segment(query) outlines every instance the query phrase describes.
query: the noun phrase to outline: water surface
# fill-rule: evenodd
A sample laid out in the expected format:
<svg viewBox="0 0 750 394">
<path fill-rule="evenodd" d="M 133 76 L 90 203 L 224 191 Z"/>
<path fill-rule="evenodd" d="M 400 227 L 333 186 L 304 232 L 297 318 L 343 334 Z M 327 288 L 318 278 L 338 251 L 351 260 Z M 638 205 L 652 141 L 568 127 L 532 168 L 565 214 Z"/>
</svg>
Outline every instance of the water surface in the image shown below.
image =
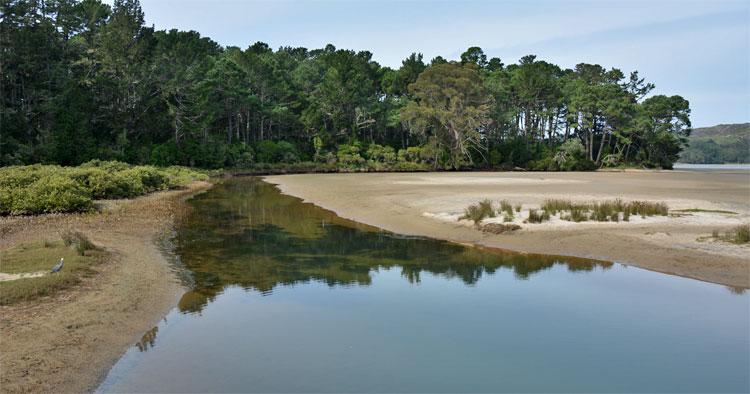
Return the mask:
<svg viewBox="0 0 750 394">
<path fill-rule="evenodd" d="M 279 193 L 275 187 L 253 178 L 230 180 L 191 200 L 194 211 L 181 227 L 175 240 L 181 261 L 192 274 L 195 289 L 186 293 L 177 307 L 118 362 L 98 390 L 106 392 L 566 392 L 748 392 L 750 371 L 750 296 L 740 290 L 605 262 L 512 254 L 427 239 L 399 236 L 342 219 L 330 212 Z"/>
<path fill-rule="evenodd" d="M 730 171 L 734 172 L 739 171 L 750 171 L 750 164 L 701 164 L 679 163 L 675 163 L 673 167 L 675 170 L 700 171 L 712 171 L 717 172 L 726 171 Z"/>
</svg>

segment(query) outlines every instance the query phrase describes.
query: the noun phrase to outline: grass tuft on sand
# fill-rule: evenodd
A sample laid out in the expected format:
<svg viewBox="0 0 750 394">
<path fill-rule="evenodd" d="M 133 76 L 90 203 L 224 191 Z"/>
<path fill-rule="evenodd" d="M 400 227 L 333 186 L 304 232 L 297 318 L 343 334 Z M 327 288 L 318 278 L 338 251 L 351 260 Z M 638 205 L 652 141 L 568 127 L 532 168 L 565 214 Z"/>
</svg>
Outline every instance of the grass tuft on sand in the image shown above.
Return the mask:
<svg viewBox="0 0 750 394">
<path fill-rule="evenodd" d="M 648 216 L 666 216 L 669 212 L 668 206 L 663 202 L 637 201 L 625 202 L 620 199 L 609 200 L 593 203 L 575 203 L 569 200 L 557 199 L 548 199 L 542 204 L 541 209 L 550 215 L 556 215 L 561 212 L 561 219 L 570 221 L 579 222 L 591 220 L 604 222 L 608 221 L 617 222 L 621 220 L 625 221 L 629 221 L 631 215 L 639 215 L 644 218 Z"/>
<path fill-rule="evenodd" d="M 464 214 L 458 219 L 461 220 L 468 219 L 473 221 L 475 225 L 479 225 L 484 218 L 496 216 L 495 210 L 491 201 L 486 199 L 476 204 L 473 204 L 464 209 Z"/>
<path fill-rule="evenodd" d="M 722 235 L 720 233 L 717 229 L 713 230 L 711 237 L 716 240 L 718 240 L 740 244 L 745 244 L 750 243 L 750 224 L 743 224 L 735 227 L 727 231 Z"/>
<path fill-rule="evenodd" d="M 52 295 L 59 291 L 76 285 L 83 278 L 93 274 L 92 267 L 106 259 L 107 253 L 96 248 L 86 239 L 89 248 L 80 253 L 78 247 L 80 240 L 73 242 L 67 247 L 63 241 L 51 241 L 47 240 L 26 244 L 22 244 L 10 249 L 0 252 L 0 272 L 8 274 L 43 273 L 41 276 L 0 281 L 0 305 L 7 305 Z M 59 273 L 50 273 L 51 268 L 59 262 L 60 258 L 64 258 L 64 265 Z"/>
</svg>

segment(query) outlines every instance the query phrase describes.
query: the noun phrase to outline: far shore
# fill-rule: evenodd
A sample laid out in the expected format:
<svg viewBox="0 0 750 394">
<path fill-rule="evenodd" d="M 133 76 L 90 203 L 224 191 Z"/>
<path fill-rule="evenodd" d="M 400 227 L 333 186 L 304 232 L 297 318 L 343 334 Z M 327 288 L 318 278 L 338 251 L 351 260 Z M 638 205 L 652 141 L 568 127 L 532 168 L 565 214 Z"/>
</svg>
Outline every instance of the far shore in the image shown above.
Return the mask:
<svg viewBox="0 0 750 394">
<path fill-rule="evenodd" d="M 211 186 L 206 182 L 194 182 L 185 189 L 159 192 L 129 200 L 98 201 L 102 212 L 0 218 L 0 250 L 28 243 L 59 240 L 61 232 L 67 230 L 81 231 L 98 246 L 109 252 L 111 258 L 95 267 L 96 273 L 79 285 L 50 297 L 0 307 L 0 392 L 91 392 L 122 354 L 156 324 L 177 302 L 184 289 L 157 242 L 159 238 L 167 236 L 180 216 L 186 212 L 185 199 Z"/>
<path fill-rule="evenodd" d="M 521 252 L 571 256 L 606 260 L 744 289 L 750 288 L 750 247 L 709 239 L 713 230 L 723 231 L 750 221 L 750 171 L 705 172 L 635 170 L 637 171 L 561 172 L 475 172 L 314 174 L 267 176 L 265 180 L 277 185 L 281 191 L 335 212 L 340 216 L 397 233 L 424 236 Z M 498 235 L 480 232 L 467 221 L 457 220 L 465 207 L 486 198 L 523 204 L 525 209 L 537 207 L 547 198 L 562 198 L 582 202 L 598 201 L 616 198 L 665 202 L 672 211 L 694 210 L 667 217 L 636 218 L 629 223 L 571 222 L 556 220 L 541 224 L 522 224 L 522 230 Z"/>
</svg>

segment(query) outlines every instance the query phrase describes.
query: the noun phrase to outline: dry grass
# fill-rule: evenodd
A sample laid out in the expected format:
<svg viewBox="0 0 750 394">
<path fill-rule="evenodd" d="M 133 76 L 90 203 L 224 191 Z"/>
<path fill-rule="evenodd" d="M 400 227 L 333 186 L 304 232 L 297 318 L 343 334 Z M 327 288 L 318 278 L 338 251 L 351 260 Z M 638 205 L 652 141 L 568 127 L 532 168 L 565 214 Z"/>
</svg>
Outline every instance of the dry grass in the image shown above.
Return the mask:
<svg viewBox="0 0 750 394">
<path fill-rule="evenodd" d="M 78 231 L 73 231 L 69 230 L 61 233 L 61 237 L 64 244 L 66 246 L 73 248 L 80 256 L 84 255 L 86 251 L 91 250 L 96 250 L 96 247 L 85 235 Z"/>
</svg>

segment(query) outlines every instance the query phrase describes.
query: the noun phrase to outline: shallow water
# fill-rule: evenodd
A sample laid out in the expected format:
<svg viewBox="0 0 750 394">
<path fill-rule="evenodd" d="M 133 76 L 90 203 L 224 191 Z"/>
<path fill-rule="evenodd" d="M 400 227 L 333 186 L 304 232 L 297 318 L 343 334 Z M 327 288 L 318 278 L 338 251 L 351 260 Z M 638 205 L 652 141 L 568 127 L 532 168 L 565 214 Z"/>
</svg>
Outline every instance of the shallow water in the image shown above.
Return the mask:
<svg viewBox="0 0 750 394">
<path fill-rule="evenodd" d="M 495 392 L 505 391 L 686 392 L 748 392 L 750 369 L 750 295 L 726 287 L 605 262 L 506 253 L 427 239 L 399 236 L 341 219 L 332 213 L 277 192 L 276 188 L 256 179 L 234 179 L 192 199 L 194 209 L 176 236 L 177 253 L 194 280 L 194 289 L 183 296 L 178 307 L 121 358 L 98 390 L 104 392 Z"/>
<path fill-rule="evenodd" d="M 673 167 L 675 170 L 692 171 L 712 171 L 716 172 L 727 171 L 750 171 L 750 164 L 699 164 L 679 163 L 675 163 Z"/>
</svg>

